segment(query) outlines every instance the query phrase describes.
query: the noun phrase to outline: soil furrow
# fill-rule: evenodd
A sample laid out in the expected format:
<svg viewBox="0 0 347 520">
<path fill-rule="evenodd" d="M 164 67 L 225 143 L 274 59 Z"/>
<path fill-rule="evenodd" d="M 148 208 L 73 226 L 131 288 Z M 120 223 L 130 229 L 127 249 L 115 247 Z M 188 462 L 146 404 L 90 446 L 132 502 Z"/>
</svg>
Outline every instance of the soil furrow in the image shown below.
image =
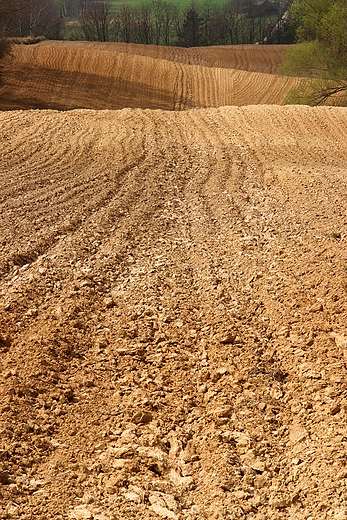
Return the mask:
<svg viewBox="0 0 347 520">
<path fill-rule="evenodd" d="M 1 168 L 0 235 L 2 276 L 0 288 L 0 429 L 0 517 L 59 519 L 177 518 L 186 519 L 345 518 L 347 437 L 346 332 L 346 135 L 347 111 L 341 108 L 254 106 L 172 112 L 144 110 L 58 112 L 54 111 L 0 113 Z M 42 121 L 43 131 L 28 132 Z"/>
</svg>

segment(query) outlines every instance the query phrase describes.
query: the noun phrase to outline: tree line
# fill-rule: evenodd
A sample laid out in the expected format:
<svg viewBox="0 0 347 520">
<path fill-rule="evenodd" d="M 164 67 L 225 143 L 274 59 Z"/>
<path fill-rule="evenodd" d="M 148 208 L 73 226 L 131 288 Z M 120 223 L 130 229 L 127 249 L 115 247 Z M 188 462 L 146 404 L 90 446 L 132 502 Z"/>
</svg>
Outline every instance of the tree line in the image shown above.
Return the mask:
<svg viewBox="0 0 347 520">
<path fill-rule="evenodd" d="M 60 37 L 63 27 L 63 20 L 60 16 L 58 6 L 56 0 L 0 0 L 0 36 L 15 37 L 21 38 L 30 37 L 44 36 L 49 39 L 56 39 Z"/>
<path fill-rule="evenodd" d="M 252 0 L 229 0 L 224 4 L 218 4 L 210 0 L 204 0 L 200 3 L 191 2 L 186 9 L 180 10 L 175 4 L 162 0 L 153 0 L 135 7 L 125 4 L 117 8 L 113 8 L 105 1 L 90 1 L 78 17 L 80 31 L 85 39 L 93 41 L 111 41 L 133 43 L 163 45 L 177 45 L 187 47 L 217 45 L 249 44 L 263 41 L 267 37 L 269 43 L 285 42 L 289 38 L 285 31 L 279 31 L 271 38 L 271 33 L 280 22 L 291 1 L 272 2 L 268 0 L 260 2 Z"/>
<path fill-rule="evenodd" d="M 3 32 L 12 37 L 43 36 L 50 39 L 65 37 L 69 39 L 83 39 L 91 41 L 108 41 L 162 45 L 176 45 L 188 47 L 196 46 L 261 43 L 287 43 L 293 40 L 294 34 L 287 30 L 282 18 L 293 0 L 227 0 L 224 4 L 216 3 L 212 0 L 203 0 L 198 4 L 194 0 L 184 9 L 180 9 L 173 3 L 163 0 L 150 0 L 133 7 L 126 3 L 115 8 L 109 0 L 1 0 L 0 15 L 0 24 Z"/>
</svg>

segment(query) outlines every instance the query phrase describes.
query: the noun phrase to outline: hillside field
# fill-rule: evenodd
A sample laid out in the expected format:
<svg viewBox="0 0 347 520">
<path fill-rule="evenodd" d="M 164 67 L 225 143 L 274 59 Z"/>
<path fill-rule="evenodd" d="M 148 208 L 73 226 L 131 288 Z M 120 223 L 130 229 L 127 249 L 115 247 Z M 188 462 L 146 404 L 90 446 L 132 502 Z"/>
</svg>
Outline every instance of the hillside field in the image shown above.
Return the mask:
<svg viewBox="0 0 347 520">
<path fill-rule="evenodd" d="M 174 47 L 150 46 L 119 43 L 62 42 L 46 41 L 34 46 L 16 45 L 4 74 L 4 83 L 0 98 L 0 109 L 50 108 L 61 110 L 80 108 L 97 109 L 144 108 L 172 110 L 229 105 L 264 104 L 282 104 L 289 89 L 297 81 L 292 78 L 279 78 L 276 73 L 287 46 L 263 46 L 211 47 L 187 49 Z"/>
<path fill-rule="evenodd" d="M 333 107 L 282 106 L 291 81 L 276 75 L 285 48 L 255 46 L 193 49 L 163 48 L 118 44 L 46 42 L 33 46 L 16 46 L 12 60 L 6 64 L 0 99 L 0 517 L 21 520 L 240 520 L 347 520 L 347 480 L 347 298 L 347 108 Z"/>
</svg>

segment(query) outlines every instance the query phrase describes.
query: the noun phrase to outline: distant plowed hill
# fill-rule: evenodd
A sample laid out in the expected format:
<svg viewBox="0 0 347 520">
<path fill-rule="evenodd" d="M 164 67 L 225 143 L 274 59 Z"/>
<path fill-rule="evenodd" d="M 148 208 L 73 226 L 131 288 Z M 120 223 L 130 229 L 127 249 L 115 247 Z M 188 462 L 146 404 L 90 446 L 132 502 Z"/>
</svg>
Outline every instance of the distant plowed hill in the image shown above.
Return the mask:
<svg viewBox="0 0 347 520">
<path fill-rule="evenodd" d="M 62 110 L 76 108 L 108 109 L 129 108 L 158 108 L 171 110 L 229 105 L 268 104 L 282 104 L 289 88 L 293 85 L 294 79 L 284 79 L 277 76 L 278 67 L 288 46 L 257 46 L 253 45 L 197 48 L 187 49 L 172 47 L 163 47 L 116 43 L 62 42 L 47 41 L 33 46 L 16 46 L 4 73 L 4 86 L 0 92 L 0 109 L 27 108 L 53 108 Z"/>
</svg>

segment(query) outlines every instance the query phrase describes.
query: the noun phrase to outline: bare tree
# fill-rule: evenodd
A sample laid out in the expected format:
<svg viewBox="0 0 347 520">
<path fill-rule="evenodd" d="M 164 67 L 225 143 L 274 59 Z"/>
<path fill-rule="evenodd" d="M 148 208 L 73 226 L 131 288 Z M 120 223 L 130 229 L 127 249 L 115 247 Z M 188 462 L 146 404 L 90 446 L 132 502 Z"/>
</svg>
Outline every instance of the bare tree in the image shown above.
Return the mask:
<svg viewBox="0 0 347 520">
<path fill-rule="evenodd" d="M 129 5 L 123 4 L 118 10 L 116 16 L 117 22 L 116 22 L 119 27 L 119 35 L 120 41 L 127 42 L 125 43 L 130 43 L 132 40 L 134 29 L 134 11 Z"/>
<path fill-rule="evenodd" d="M 62 18 L 67 17 L 75 17 L 80 14 L 80 0 L 60 0 L 59 5 L 60 15 Z"/>
<path fill-rule="evenodd" d="M 56 37 L 58 26 L 53 24 L 53 7 L 57 5 L 60 20 L 68 16 L 79 16 L 80 27 L 86 40 L 134 42 L 145 44 L 194 46 L 201 45 L 220 45 L 254 43 L 258 41 L 265 42 L 278 42 L 284 37 L 282 14 L 292 0 L 261 1 L 257 0 L 224 0 L 225 3 L 218 3 L 214 0 L 191 0 L 187 9 L 181 10 L 170 0 L 143 0 L 135 7 L 125 3 L 120 7 L 111 9 L 109 0 L 0 0 L 0 4 L 8 4 L 10 12 L 15 12 L 9 24 L 11 34 L 23 36 L 29 34 L 36 35 L 41 34 Z M 278 21 L 277 28 L 273 29 Z"/>
<path fill-rule="evenodd" d="M 156 45 L 160 45 L 162 38 L 163 29 L 164 21 L 164 2 L 161 0 L 152 0 L 151 5 L 154 33 L 154 42 Z"/>
<path fill-rule="evenodd" d="M 136 15 L 135 34 L 136 42 L 143 44 L 152 44 L 154 40 L 154 23 L 152 17 L 152 8 L 150 4 L 143 4 L 138 8 L 136 10 Z"/>
<path fill-rule="evenodd" d="M 95 41 L 106 42 L 110 40 L 110 35 L 113 19 L 109 4 L 104 0 L 93 0 L 88 4 L 86 11 L 82 13 L 79 19 L 79 22 L 86 39 L 90 41 Z"/>
<path fill-rule="evenodd" d="M 230 0 L 222 6 L 222 12 L 223 22 L 225 26 L 225 30 L 228 35 L 228 43 L 234 45 L 232 44 L 237 44 L 244 43 L 242 34 L 243 30 L 244 18 L 242 12 L 242 0 Z"/>
<path fill-rule="evenodd" d="M 213 45 L 216 41 L 215 35 L 212 31 L 213 21 L 216 14 L 216 9 L 213 0 L 203 0 L 201 6 L 200 13 L 202 24 L 202 44 L 207 46 L 208 45 Z"/>
<path fill-rule="evenodd" d="M 11 46 L 10 41 L 6 38 L 7 28 L 7 6 L 4 1 L 4 3 L 0 5 L 0 83 L 1 85 L 1 80 L 2 66 L 1 62 L 5 56 L 10 54 L 11 50 Z"/>
<path fill-rule="evenodd" d="M 6 19 L 6 30 L 8 35 L 13 36 L 25 37 L 30 36 L 30 37 L 43 36 L 54 39 L 59 37 L 60 31 L 62 26 L 62 22 L 59 13 L 59 9 L 53 0 L 1 0 L 2 10 Z"/>
<path fill-rule="evenodd" d="M 247 43 L 255 43 L 259 34 L 259 14 L 256 5 L 250 0 L 248 0 L 244 7 L 244 38 Z"/>
<path fill-rule="evenodd" d="M 229 42 L 229 37 L 227 24 L 224 15 L 223 10 L 223 6 L 217 6 L 215 8 L 214 19 L 211 27 L 211 31 L 214 35 L 214 41 L 216 41 L 216 44 L 223 45 L 227 45 Z"/>
<path fill-rule="evenodd" d="M 28 25 L 29 29 L 29 36 L 37 36 L 38 34 L 37 29 L 41 24 L 43 17 L 44 17 L 49 6 L 49 2 L 47 2 L 40 0 L 28 0 L 27 5 L 25 12 Z"/>
<path fill-rule="evenodd" d="M 90 0 L 77 0 L 79 5 L 79 12 L 81 13 L 85 13 L 87 9 L 88 5 L 90 2 Z"/>
<path fill-rule="evenodd" d="M 163 36 L 163 43 L 168 46 L 171 45 L 174 38 L 177 34 L 175 31 L 175 26 L 176 28 L 179 23 L 180 16 L 178 8 L 174 4 L 168 3 L 164 3 L 164 13 Z"/>
<path fill-rule="evenodd" d="M 0 86 L 1 84 L 3 67 L 2 62 L 5 57 L 5 56 L 10 55 L 11 51 L 11 45 L 9 40 L 3 36 L 0 35 Z"/>
</svg>

